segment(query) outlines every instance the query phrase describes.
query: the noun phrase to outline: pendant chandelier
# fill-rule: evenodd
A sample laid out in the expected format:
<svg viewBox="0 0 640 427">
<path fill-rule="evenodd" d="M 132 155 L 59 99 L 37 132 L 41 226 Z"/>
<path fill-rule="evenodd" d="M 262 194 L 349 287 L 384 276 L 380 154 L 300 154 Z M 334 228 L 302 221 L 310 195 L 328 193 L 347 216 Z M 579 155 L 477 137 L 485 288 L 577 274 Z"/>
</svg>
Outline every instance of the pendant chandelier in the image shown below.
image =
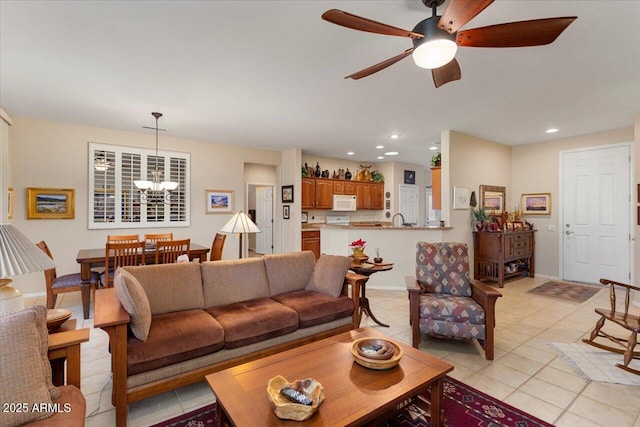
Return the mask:
<svg viewBox="0 0 640 427">
<path fill-rule="evenodd" d="M 161 181 L 163 173 L 158 170 L 158 120 L 162 115 L 162 113 L 156 112 L 150 113 L 155 117 L 156 121 L 155 132 L 156 130 L 156 145 L 155 170 L 151 172 L 152 177 L 152 181 L 144 180 L 139 180 L 133 181 L 136 187 L 141 190 L 148 190 L 158 192 L 175 190 L 178 186 L 178 182 L 165 181 Z"/>
</svg>

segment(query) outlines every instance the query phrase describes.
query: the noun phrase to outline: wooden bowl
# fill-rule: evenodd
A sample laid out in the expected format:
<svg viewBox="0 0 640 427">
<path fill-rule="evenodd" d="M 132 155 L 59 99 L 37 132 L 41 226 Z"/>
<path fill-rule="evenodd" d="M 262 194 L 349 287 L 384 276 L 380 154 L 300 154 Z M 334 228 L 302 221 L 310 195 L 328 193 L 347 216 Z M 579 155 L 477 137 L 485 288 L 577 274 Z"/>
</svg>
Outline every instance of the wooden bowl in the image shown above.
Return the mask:
<svg viewBox="0 0 640 427">
<path fill-rule="evenodd" d="M 58 329 L 63 323 L 71 317 L 72 313 L 69 309 L 64 309 L 58 308 L 60 309 L 51 309 L 47 310 L 47 329 L 50 331 Z"/>
<path fill-rule="evenodd" d="M 373 338 L 362 338 L 353 342 L 350 348 L 352 354 L 356 362 L 357 363 L 367 368 L 377 370 L 383 370 L 390 369 L 398 365 L 399 362 L 403 355 L 403 351 L 401 347 L 394 342 L 387 340 L 383 340 L 395 347 L 392 357 L 385 359 L 374 359 L 363 356 L 357 350 L 362 341 L 371 341 Z"/>
<path fill-rule="evenodd" d="M 324 390 L 321 384 L 316 380 L 311 378 L 304 380 L 297 380 L 291 383 L 283 377 L 279 375 L 270 379 L 268 383 L 267 390 L 268 396 L 275 413 L 278 418 L 299 421 L 303 421 L 308 419 L 317 412 L 318 408 L 324 400 L 325 396 Z M 310 406 L 292 402 L 279 392 L 284 387 L 290 387 L 300 392 L 305 394 L 314 401 Z"/>
<path fill-rule="evenodd" d="M 360 356 L 370 359 L 381 360 L 390 359 L 394 355 L 396 348 L 392 343 L 383 339 L 372 338 L 359 341 L 356 349 Z"/>
</svg>

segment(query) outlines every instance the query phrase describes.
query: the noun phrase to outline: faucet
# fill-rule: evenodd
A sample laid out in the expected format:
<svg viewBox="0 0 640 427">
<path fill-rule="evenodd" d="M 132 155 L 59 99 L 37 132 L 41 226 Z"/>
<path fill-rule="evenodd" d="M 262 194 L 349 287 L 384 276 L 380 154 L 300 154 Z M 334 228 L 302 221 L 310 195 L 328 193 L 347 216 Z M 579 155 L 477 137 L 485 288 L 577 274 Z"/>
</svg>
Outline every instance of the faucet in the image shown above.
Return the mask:
<svg viewBox="0 0 640 427">
<path fill-rule="evenodd" d="M 405 224 L 405 219 L 402 213 L 397 213 L 393 215 L 392 220 L 392 227 L 395 227 L 395 218 L 396 216 L 400 216 L 402 221 L 401 224 L 401 226 Z"/>
</svg>

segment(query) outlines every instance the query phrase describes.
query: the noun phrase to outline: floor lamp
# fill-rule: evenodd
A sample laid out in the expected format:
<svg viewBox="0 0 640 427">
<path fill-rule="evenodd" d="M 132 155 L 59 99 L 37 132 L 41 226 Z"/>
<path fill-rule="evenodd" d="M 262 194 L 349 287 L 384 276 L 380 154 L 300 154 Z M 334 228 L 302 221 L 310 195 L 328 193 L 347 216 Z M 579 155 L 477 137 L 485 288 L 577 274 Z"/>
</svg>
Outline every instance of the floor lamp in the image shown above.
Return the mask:
<svg viewBox="0 0 640 427">
<path fill-rule="evenodd" d="M 9 277 L 24 274 L 41 271 L 55 267 L 55 263 L 47 256 L 32 242 L 12 224 L 0 224 L 0 315 L 12 313 L 23 309 L 24 305 L 21 292 L 9 285 L 13 282 Z"/>
<path fill-rule="evenodd" d="M 242 258 L 243 252 L 243 248 L 242 244 L 243 240 L 243 233 L 257 233 L 262 232 L 253 222 L 247 215 L 240 211 L 233 216 L 225 225 L 220 231 L 224 233 L 230 233 L 237 234 L 239 238 L 239 258 Z"/>
</svg>

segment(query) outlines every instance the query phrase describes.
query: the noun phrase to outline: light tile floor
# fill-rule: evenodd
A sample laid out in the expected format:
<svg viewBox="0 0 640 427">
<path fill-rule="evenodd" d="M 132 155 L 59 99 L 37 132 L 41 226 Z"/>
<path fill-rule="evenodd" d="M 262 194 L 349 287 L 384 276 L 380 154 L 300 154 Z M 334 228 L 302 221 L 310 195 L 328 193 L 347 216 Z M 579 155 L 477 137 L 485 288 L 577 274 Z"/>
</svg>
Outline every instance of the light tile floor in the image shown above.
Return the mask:
<svg viewBox="0 0 640 427">
<path fill-rule="evenodd" d="M 547 346 L 548 342 L 576 342 L 588 334 L 597 319 L 594 307 L 608 307 L 608 292 L 604 289 L 588 301 L 582 304 L 534 294 L 526 291 L 546 281 L 542 278 L 523 278 L 509 281 L 501 291 L 504 296 L 497 302 L 497 315 L 495 361 L 486 361 L 479 345 L 474 342 L 425 338 L 419 349 L 451 362 L 455 367 L 451 376 L 495 397 L 557 426 L 593 426 L 640 427 L 640 387 L 586 381 L 574 373 L 568 364 Z M 93 318 L 83 320 L 79 293 L 59 294 L 57 307 L 68 307 L 83 326 L 91 328 L 90 341 L 82 345 L 82 390 L 87 400 L 87 413 L 91 414 L 86 421 L 87 427 L 115 425 L 115 411 L 110 402 L 111 385 L 107 334 L 93 327 Z M 147 426 L 192 410 L 216 400 L 206 383 L 202 382 L 129 405 L 129 426 Z M 391 325 L 383 329 L 366 317 L 362 325 L 376 327 L 400 341 L 410 344 L 411 334 L 408 322 L 408 301 L 406 292 L 369 289 L 367 293 L 373 311 L 380 320 Z M 44 304 L 44 298 L 26 300 L 25 305 Z"/>
</svg>

